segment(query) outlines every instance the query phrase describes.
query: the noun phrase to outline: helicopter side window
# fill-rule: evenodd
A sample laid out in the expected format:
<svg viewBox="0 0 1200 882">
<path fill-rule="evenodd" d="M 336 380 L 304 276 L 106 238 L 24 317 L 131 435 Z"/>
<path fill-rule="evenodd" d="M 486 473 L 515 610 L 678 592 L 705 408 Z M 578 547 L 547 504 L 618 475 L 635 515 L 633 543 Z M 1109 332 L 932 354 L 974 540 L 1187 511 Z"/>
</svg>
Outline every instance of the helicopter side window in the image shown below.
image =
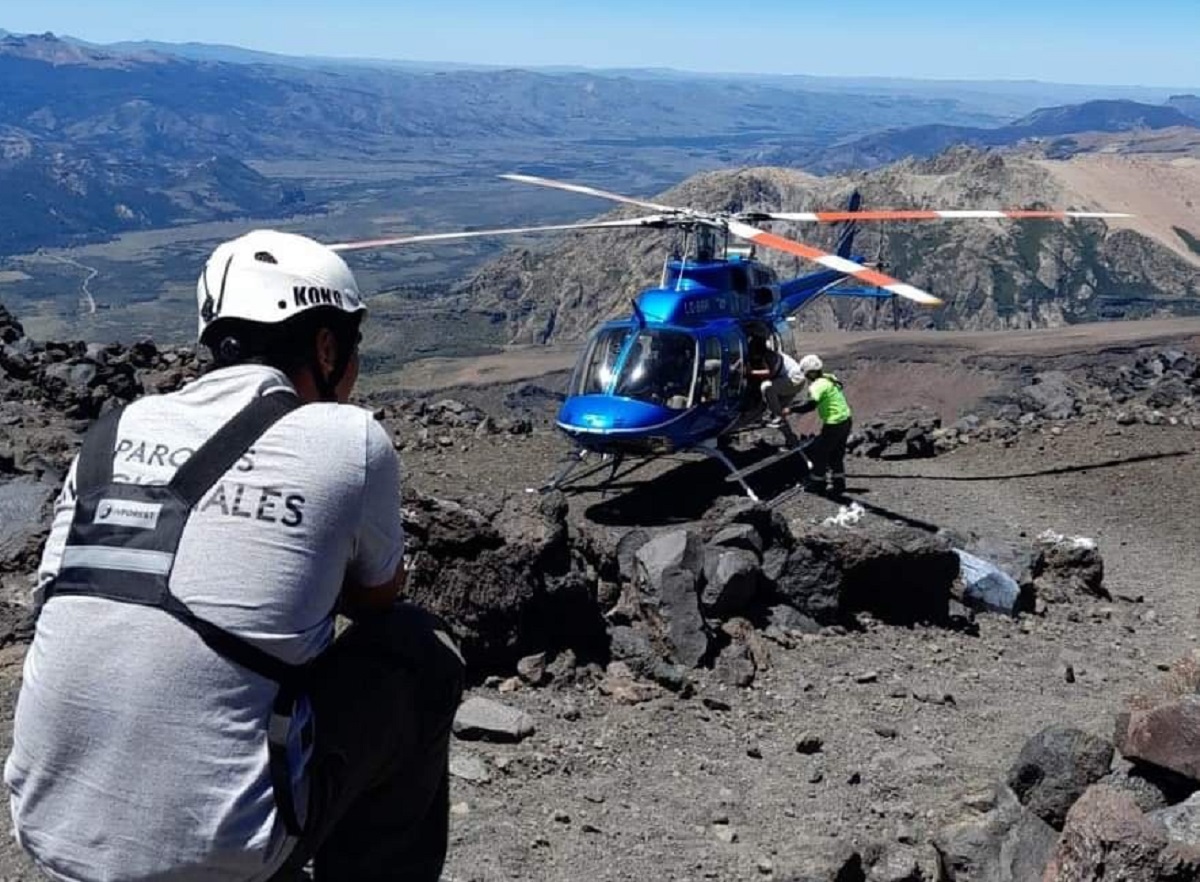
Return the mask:
<svg viewBox="0 0 1200 882">
<path fill-rule="evenodd" d="M 572 394 L 578 395 L 595 394 L 604 394 L 615 376 L 616 366 L 621 350 L 630 332 L 627 328 L 613 328 L 601 331 L 595 335 L 579 370 L 572 386 Z"/>
<path fill-rule="evenodd" d="M 699 401 L 703 403 L 717 401 L 721 396 L 722 358 L 722 351 L 720 339 L 716 337 L 705 338 L 699 388 Z"/>
<path fill-rule="evenodd" d="M 696 372 L 697 345 L 692 335 L 676 331 L 658 330 L 645 330 L 640 333 L 632 345 L 618 379 L 614 394 L 674 409 L 685 409 L 691 405 Z"/>
</svg>

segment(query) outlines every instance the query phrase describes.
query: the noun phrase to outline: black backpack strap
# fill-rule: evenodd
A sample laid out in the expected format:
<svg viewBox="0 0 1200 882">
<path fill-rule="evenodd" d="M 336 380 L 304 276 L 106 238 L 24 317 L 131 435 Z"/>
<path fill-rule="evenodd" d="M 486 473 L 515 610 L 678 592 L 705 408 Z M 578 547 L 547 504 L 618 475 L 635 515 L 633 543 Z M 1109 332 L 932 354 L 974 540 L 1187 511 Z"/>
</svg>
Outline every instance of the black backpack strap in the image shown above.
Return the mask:
<svg viewBox="0 0 1200 882">
<path fill-rule="evenodd" d="M 298 683 L 304 674 L 305 667 L 289 664 L 212 623 L 195 615 L 190 608 L 171 593 L 162 601 L 159 607 L 190 628 L 212 649 L 225 658 L 277 683 L 290 685 Z"/>
<path fill-rule="evenodd" d="M 302 404 L 299 398 L 292 392 L 273 392 L 256 398 L 206 441 L 177 471 L 169 485 L 189 507 L 194 507 L 208 490 L 221 478 L 270 426 Z"/>
<path fill-rule="evenodd" d="M 124 406 L 113 409 L 101 416 L 89 429 L 85 437 L 76 467 L 76 495 L 82 495 L 85 491 L 110 483 L 112 479 L 113 463 L 119 421 L 124 411 Z"/>
<path fill-rule="evenodd" d="M 291 766 L 288 755 L 288 738 L 292 725 L 292 721 L 300 694 L 299 687 L 286 683 L 281 685 L 274 702 L 268 724 L 267 743 L 268 749 L 269 771 L 277 809 L 286 831 L 293 837 L 301 837 L 305 832 L 305 825 L 301 824 L 297 813 L 294 795 Z M 313 735 L 311 727 L 301 732 L 302 749 L 306 749 L 312 742 Z"/>
</svg>

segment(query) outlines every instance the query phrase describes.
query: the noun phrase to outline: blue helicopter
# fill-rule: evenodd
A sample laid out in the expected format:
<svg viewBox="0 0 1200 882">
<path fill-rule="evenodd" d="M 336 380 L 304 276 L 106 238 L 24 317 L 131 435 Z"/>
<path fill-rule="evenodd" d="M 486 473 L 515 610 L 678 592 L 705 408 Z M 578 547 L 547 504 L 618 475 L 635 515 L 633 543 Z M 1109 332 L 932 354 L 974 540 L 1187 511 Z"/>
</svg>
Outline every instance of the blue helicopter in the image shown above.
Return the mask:
<svg viewBox="0 0 1200 882">
<path fill-rule="evenodd" d="M 765 406 L 747 368 L 753 339 L 777 351 L 784 350 L 779 330 L 789 318 L 824 295 L 891 300 L 894 315 L 900 298 L 931 308 L 943 302 L 934 295 L 886 275 L 851 251 L 860 221 L 996 218 L 1045 219 L 1129 217 L 1121 213 L 1060 211 L 862 210 L 860 195 L 854 192 L 845 211 L 715 213 L 671 206 L 584 186 L 527 175 L 507 174 L 506 179 L 579 193 L 651 210 L 653 214 L 620 220 L 419 235 L 334 244 L 341 251 L 534 232 L 619 228 L 678 229 L 684 234 L 683 248 L 665 261 L 659 284 L 636 295 L 629 316 L 603 323 L 591 333 L 571 376 L 567 396 L 557 415 L 557 426 L 575 446 L 562 467 L 540 490 L 556 489 L 606 467 L 611 482 L 627 457 L 644 461 L 671 454 L 697 453 L 720 461 L 751 499 L 758 499 L 745 477 L 803 449 L 791 445 L 749 468 L 738 470 L 723 448 L 736 433 L 764 427 Z M 757 228 L 762 221 L 841 224 L 835 252 L 831 253 Z M 754 256 L 755 245 L 784 252 L 823 266 L 821 270 L 786 280 Z M 592 455 L 602 461 L 581 475 L 575 472 Z M 731 243 L 731 238 L 744 240 L 749 246 Z"/>
</svg>

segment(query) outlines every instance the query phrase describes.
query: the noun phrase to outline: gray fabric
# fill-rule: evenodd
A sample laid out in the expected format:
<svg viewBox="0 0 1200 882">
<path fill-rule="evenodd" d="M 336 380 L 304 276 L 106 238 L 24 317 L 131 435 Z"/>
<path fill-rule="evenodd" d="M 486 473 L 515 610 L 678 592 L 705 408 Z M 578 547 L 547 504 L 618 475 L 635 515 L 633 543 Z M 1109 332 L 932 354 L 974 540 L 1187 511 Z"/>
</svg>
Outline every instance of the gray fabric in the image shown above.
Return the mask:
<svg viewBox="0 0 1200 882">
<path fill-rule="evenodd" d="M 61 596 L 44 605 L 27 659 L 14 724 L 13 748 L 5 766 L 16 836 L 50 876 L 72 882 L 99 880 L 256 880 L 269 878 L 286 857 L 269 777 L 264 733 L 276 685 L 219 657 L 191 630 L 160 610 L 88 597 Z M 365 586 L 390 580 L 404 550 L 399 511 L 399 464 L 387 434 L 364 409 L 315 403 L 296 410 L 269 429 L 197 506 L 182 535 L 170 581 L 171 591 L 202 617 L 292 664 L 311 660 L 333 639 L 332 612 L 347 574 Z M 165 483 L 202 442 L 255 396 L 288 386 L 282 373 L 255 365 L 215 371 L 171 395 L 147 397 L 130 406 L 121 421 L 113 470 L 117 482 Z M 61 495 L 39 575 L 43 585 L 59 568 L 74 501 L 74 465 Z M 306 802 L 307 767 L 297 738 L 293 738 L 298 804 Z M 300 712 L 292 729 L 297 733 L 309 715 Z"/>
</svg>

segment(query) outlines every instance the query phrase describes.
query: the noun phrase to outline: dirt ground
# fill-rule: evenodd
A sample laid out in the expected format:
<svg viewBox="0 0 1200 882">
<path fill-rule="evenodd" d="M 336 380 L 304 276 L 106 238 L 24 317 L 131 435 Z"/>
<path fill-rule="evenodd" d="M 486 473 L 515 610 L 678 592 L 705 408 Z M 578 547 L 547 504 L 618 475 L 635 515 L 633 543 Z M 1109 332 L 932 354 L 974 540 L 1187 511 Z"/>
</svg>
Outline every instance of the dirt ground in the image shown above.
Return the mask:
<svg viewBox="0 0 1200 882">
<path fill-rule="evenodd" d="M 1172 426 L 1121 426 L 1103 421 L 1065 423 L 1061 433 L 1026 436 L 1011 448 L 987 441 L 921 461 L 850 460 L 850 486 L 872 522 L 909 522 L 1012 542 L 1048 530 L 1097 539 L 1113 601 L 1078 601 L 1017 619 L 981 614 L 978 635 L 936 628 L 871 625 L 861 633 L 811 635 L 791 649 L 772 644 L 771 665 L 745 690 L 721 685 L 710 671 L 697 671 L 694 697 L 663 696 L 635 707 L 617 703 L 588 683 L 497 693 L 491 686 L 472 690 L 526 709 L 536 719 L 537 733 L 518 745 L 455 743 L 455 753 L 482 759 L 489 781 L 453 780 L 451 840 L 445 879 L 454 882 L 606 880 L 732 880 L 790 878 L 809 856 L 838 841 L 926 842 L 941 824 L 962 814 L 963 797 L 1003 776 L 1028 735 L 1050 722 L 1067 723 L 1108 737 L 1121 702 L 1197 642 L 1200 535 L 1194 499 L 1200 484 L 1200 432 Z M 1200 353 L 1200 321 L 1080 327 L 1023 333 L 833 335 L 809 342 L 845 380 L 860 418 L 901 406 L 927 405 L 949 420 L 1016 383 L 1025 371 L 1127 363 L 1138 349 L 1171 346 Z M 456 497 L 486 489 L 519 492 L 546 479 L 566 445 L 549 427 L 549 405 L 531 437 L 483 436 L 461 447 L 402 453 L 409 482 L 423 490 Z M 607 491 L 572 495 L 573 514 L 617 526 L 659 526 L 691 517 L 714 495 L 732 491 L 713 463 L 663 461 Z M 23 646 L 0 651 L 0 678 L 5 686 L 0 748 L 5 750 Z M 820 520 L 838 510 L 832 501 L 798 494 L 779 507 L 790 520 Z M 8 836 L 0 847 L 0 880 L 34 879 Z M 448 394 L 494 409 L 511 385 L 454 388 Z M 796 741 L 805 732 L 824 740 L 816 754 L 797 753 Z M 563 379 L 559 374 L 534 381 L 550 387 Z"/>
</svg>

